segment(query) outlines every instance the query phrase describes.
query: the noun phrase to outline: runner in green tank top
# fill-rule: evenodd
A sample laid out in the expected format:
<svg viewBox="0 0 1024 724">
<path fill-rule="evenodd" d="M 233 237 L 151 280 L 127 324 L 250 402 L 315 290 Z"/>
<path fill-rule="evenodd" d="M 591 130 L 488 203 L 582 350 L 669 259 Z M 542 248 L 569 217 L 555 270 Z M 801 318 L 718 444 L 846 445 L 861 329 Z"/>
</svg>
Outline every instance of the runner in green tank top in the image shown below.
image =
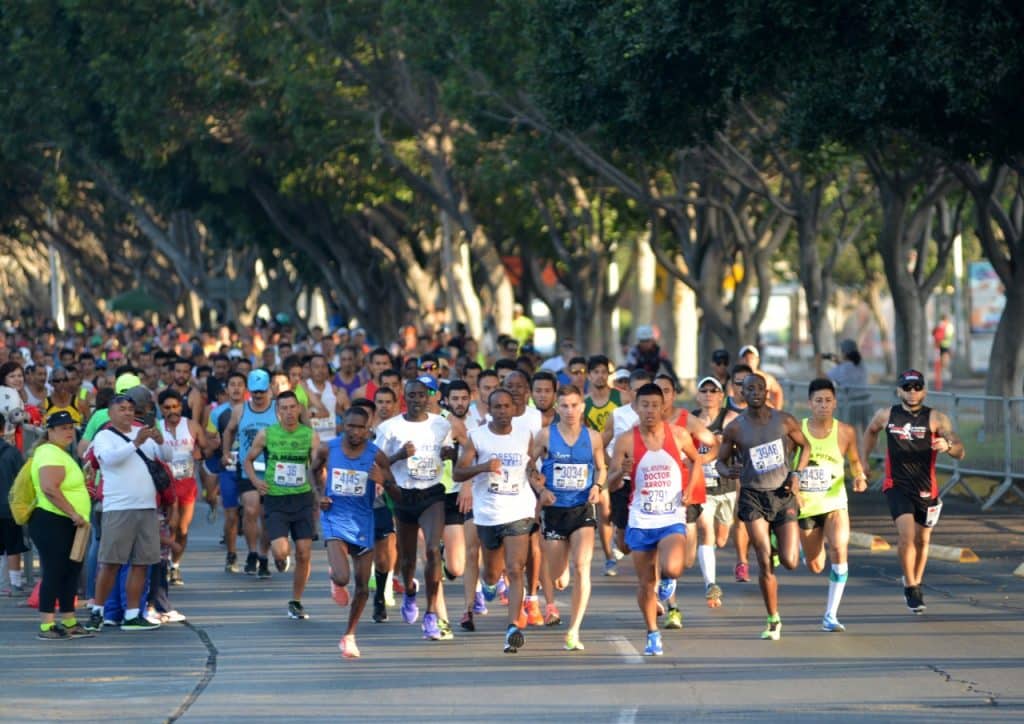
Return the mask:
<svg viewBox="0 0 1024 724">
<path fill-rule="evenodd" d="M 264 530 L 271 543 L 271 550 L 278 572 L 286 572 L 290 564 L 289 534 L 295 543 L 295 569 L 293 575 L 293 597 L 288 603 L 288 616 L 294 619 L 307 619 L 308 615 L 300 602 L 311 570 L 311 547 L 314 530 L 314 518 L 318 505 L 315 492 L 310 483 L 311 469 L 316 470 L 322 465 L 319 436 L 309 427 L 299 422 L 302 409 L 293 391 L 284 391 L 278 395 L 276 402 L 279 422 L 260 431 L 254 440 L 244 461 L 245 468 L 256 489 L 264 498 Z M 262 481 L 254 474 L 253 461 L 265 451 L 267 461 L 265 477 Z"/>
<path fill-rule="evenodd" d="M 824 570 L 826 557 L 825 540 L 828 539 L 828 554 L 831 564 L 828 599 L 821 630 L 829 632 L 841 632 L 846 629 L 837 619 L 838 609 L 848 575 L 847 552 L 850 532 L 844 466 L 848 458 L 854 476 L 853 489 L 857 493 L 867 490 L 867 481 L 859 456 L 855 428 L 833 418 L 836 405 L 835 387 L 830 379 L 821 378 L 812 381 L 808 389 L 812 417 L 802 420 L 802 430 L 810 446 L 809 462 L 801 475 L 799 528 L 807 568 L 816 574 Z"/>
</svg>

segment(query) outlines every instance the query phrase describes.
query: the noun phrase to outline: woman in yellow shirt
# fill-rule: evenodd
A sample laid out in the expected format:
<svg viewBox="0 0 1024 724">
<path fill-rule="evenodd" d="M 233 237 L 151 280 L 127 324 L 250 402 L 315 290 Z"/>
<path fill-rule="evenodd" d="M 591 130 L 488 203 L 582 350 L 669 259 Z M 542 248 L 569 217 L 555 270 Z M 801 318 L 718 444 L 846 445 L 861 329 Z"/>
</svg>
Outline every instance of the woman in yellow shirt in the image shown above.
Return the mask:
<svg viewBox="0 0 1024 724">
<path fill-rule="evenodd" d="M 63 640 L 93 636 L 78 623 L 75 614 L 75 598 L 82 563 L 69 560 L 77 528 L 87 525 L 91 505 L 82 470 L 67 451 L 75 440 L 75 421 L 67 411 L 58 411 L 47 418 L 46 438 L 36 447 L 32 455 L 31 474 L 38 502 L 28 524 L 31 537 L 39 551 L 42 574 L 39 609 L 41 618 L 38 638 L 42 640 Z M 55 602 L 59 604 L 62 616 L 60 624 L 55 622 Z"/>
</svg>

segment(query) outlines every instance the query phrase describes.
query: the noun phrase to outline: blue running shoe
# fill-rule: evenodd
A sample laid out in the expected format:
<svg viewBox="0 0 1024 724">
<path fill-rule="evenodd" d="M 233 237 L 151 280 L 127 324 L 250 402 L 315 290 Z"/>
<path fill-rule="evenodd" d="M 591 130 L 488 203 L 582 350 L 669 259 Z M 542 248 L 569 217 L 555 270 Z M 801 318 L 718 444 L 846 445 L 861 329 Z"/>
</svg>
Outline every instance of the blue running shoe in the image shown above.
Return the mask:
<svg viewBox="0 0 1024 724">
<path fill-rule="evenodd" d="M 507 630 L 503 649 L 504 653 L 516 653 L 520 647 L 521 649 L 525 642 L 525 638 L 521 630 L 514 625 L 510 625 Z"/>
<path fill-rule="evenodd" d="M 657 593 L 660 601 L 665 602 L 669 600 L 675 592 L 677 583 L 676 579 L 661 579 L 658 584 Z"/>
<path fill-rule="evenodd" d="M 488 611 L 485 601 L 485 597 L 482 591 L 477 591 L 475 594 L 472 612 L 476 615 L 486 615 Z M 496 588 L 495 593 L 496 595 Z"/>
<path fill-rule="evenodd" d="M 411 592 L 407 591 L 403 597 L 403 602 L 400 610 L 404 621 L 409 624 L 415 623 L 419 615 L 419 609 L 416 600 L 416 594 L 418 590 L 418 584 Z"/>
<path fill-rule="evenodd" d="M 423 635 L 424 639 L 433 640 L 441 640 L 442 636 L 437 615 L 434 613 L 428 613 L 424 615 L 422 626 Z M 403 616 L 405 611 L 403 606 Z"/>
<path fill-rule="evenodd" d="M 825 616 L 822 621 L 822 626 L 821 624 L 822 631 L 829 632 L 845 632 L 845 626 L 842 624 L 835 618 L 829 616 Z"/>
<path fill-rule="evenodd" d="M 659 656 L 663 655 L 662 638 L 660 631 L 654 631 L 647 634 L 647 642 L 645 647 L 644 654 L 648 656 Z"/>
<path fill-rule="evenodd" d="M 485 601 L 490 602 L 496 598 L 498 591 L 498 585 L 489 585 L 481 581 L 481 592 L 477 592 Z"/>
</svg>

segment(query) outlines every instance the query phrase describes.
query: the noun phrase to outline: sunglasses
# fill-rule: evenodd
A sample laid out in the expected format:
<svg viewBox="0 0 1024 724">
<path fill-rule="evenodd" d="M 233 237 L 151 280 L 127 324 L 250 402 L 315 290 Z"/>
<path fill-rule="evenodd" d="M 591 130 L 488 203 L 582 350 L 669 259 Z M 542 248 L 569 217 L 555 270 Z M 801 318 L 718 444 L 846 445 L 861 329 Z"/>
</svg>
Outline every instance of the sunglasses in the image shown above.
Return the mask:
<svg viewBox="0 0 1024 724">
<path fill-rule="evenodd" d="M 572 375 L 579 375 L 586 374 L 586 369 L 584 368 L 577 368 L 573 369 L 570 369 L 569 372 Z"/>
<path fill-rule="evenodd" d="M 922 383 L 912 383 L 901 386 L 904 391 L 921 391 L 924 389 Z"/>
<path fill-rule="evenodd" d="M 427 364 L 420 365 L 419 369 L 426 371 L 432 371 L 438 369 L 438 365 L 431 363 L 425 363 Z"/>
</svg>

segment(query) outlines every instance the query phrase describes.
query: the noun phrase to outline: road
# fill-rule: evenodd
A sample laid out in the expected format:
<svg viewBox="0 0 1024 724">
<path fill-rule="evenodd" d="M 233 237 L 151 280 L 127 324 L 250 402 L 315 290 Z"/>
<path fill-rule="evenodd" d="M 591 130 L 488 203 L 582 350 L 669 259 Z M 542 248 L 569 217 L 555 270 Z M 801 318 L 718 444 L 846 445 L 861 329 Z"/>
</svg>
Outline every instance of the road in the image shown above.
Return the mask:
<svg viewBox="0 0 1024 724">
<path fill-rule="evenodd" d="M 756 583 L 732 583 L 732 549 L 719 552 L 719 571 L 726 598 L 720 610 L 705 608 L 698 570 L 687 571 L 679 587 L 685 629 L 665 632 L 665 657 L 641 657 L 645 634 L 634 600 L 635 578 L 627 560 L 617 578 L 602 578 L 596 561 L 593 598 L 581 637 L 585 652 L 562 651 L 563 628 L 527 630 L 526 645 L 516 656 L 501 653 L 505 611 L 495 603 L 472 635 L 457 628 L 453 642 L 424 642 L 419 627 L 403 624 L 395 609 L 389 622 L 375 625 L 368 617 L 358 633 L 363 659 L 342 661 L 336 647 L 347 613 L 329 599 L 324 554 L 318 551 L 305 604 L 312 618 L 295 622 L 285 616 L 291 574 L 265 580 L 224 574 L 217 530 L 204 521 L 198 522 L 185 565 L 186 586 L 172 589 L 172 602 L 191 619 L 188 625 L 168 625 L 156 632 L 132 635 L 109 629 L 96 639 L 43 643 L 33 638 L 35 612 L 0 599 L 0 643 L 4 651 L 4 685 L 0 707 L 1 721 L 328 721 L 475 721 L 490 720 L 626 722 L 701 718 L 719 721 L 1024 721 L 1024 580 L 1010 574 L 1024 558 L 1024 521 L 1009 512 L 981 515 L 952 503 L 935 535 L 936 543 L 973 544 L 983 562 L 970 565 L 932 561 L 926 579 L 927 614 L 913 617 L 903 603 L 895 552 L 852 551 L 850 577 L 840 614 L 848 632 L 829 635 L 818 630 L 828 579 L 801 571 L 779 574 L 783 637 L 778 643 L 758 640 L 765 616 Z M 855 504 L 855 528 L 896 538 L 877 500 Z M 461 581 L 447 586 L 449 601 L 461 600 Z M 564 616 L 568 613 L 568 592 L 558 597 Z"/>
</svg>

